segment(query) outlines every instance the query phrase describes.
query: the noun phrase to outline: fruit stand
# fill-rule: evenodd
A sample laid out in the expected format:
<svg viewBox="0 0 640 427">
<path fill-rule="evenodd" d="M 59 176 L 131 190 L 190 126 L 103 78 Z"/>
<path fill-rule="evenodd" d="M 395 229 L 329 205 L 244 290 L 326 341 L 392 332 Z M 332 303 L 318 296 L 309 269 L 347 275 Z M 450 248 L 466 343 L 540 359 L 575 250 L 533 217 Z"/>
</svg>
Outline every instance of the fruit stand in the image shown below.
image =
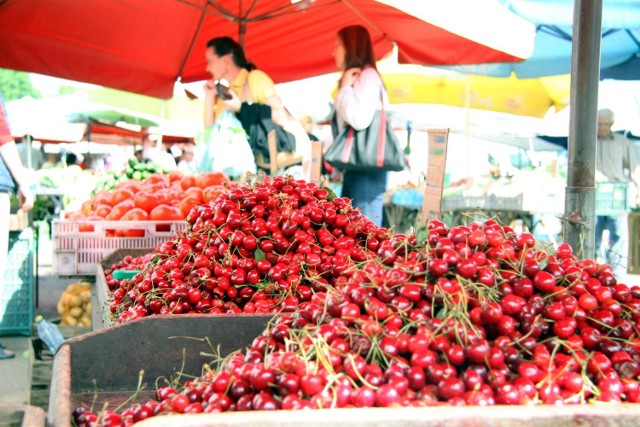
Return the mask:
<svg viewBox="0 0 640 427">
<path fill-rule="evenodd" d="M 249 176 L 245 182 L 231 182 L 224 174 L 211 172 L 190 176 L 131 160 L 122 171 L 111 171 L 97 187 L 76 173 L 64 198 L 75 196 L 74 204 L 51 224 L 54 275 L 80 280 L 66 290 L 57 307 L 65 321 L 86 326 L 90 316 L 93 330 L 54 346 L 41 334 L 54 356 L 47 420 L 49 426 L 278 426 L 594 426 L 637 426 L 640 415 L 640 289 L 627 286 L 607 263 L 578 257 L 573 250 L 586 242 L 567 233 L 568 242 L 548 247 L 532 233 L 535 215 L 563 213 L 565 179 L 533 174 L 491 174 L 483 186 L 452 186 L 442 195 L 448 130 L 430 134 L 426 182 L 423 188 L 395 188 L 386 195 L 384 227 L 379 227 L 344 199 L 320 185 L 288 176 Z M 495 42 L 445 29 L 450 13 L 422 17 L 410 8 L 357 0 L 347 7 L 373 38 L 377 58 L 397 44 L 400 59 L 419 64 L 444 62 L 448 65 L 519 61 L 540 50 L 532 18 L 500 4 L 502 24 L 527 28 L 529 38 L 513 37 L 520 45 L 495 54 Z M 74 59 L 76 79 L 99 75 L 84 66 L 99 64 L 113 73 L 96 82 L 153 95 L 170 95 L 177 75 L 158 79 L 157 67 L 142 78 L 130 74 L 133 68 L 116 59 L 92 60 L 114 49 L 95 49 L 98 27 L 63 8 L 51 9 L 15 2 L 0 13 L 22 17 L 70 30 L 63 38 L 53 30 L 55 43 L 17 43 L 26 24 L 7 28 L 7 47 L 16 49 L 6 66 L 69 78 L 68 59 Z M 595 104 L 581 102 L 592 97 L 598 72 L 597 51 L 602 6 L 577 0 L 572 62 L 586 65 L 571 72 L 579 88 L 571 119 L 572 141 L 587 141 L 582 150 L 569 149 L 571 166 L 584 166 L 595 148 L 593 123 Z M 239 44 L 244 50 L 247 25 L 254 36 L 264 23 L 273 41 L 302 40 L 313 46 L 331 45 L 342 20 L 331 20 L 336 27 L 307 37 L 280 37 L 273 30 L 282 16 L 308 30 L 321 16 L 323 2 L 286 2 L 265 15 L 268 6 L 255 2 L 249 11 L 276 21 L 251 22 L 257 16 L 231 16 L 239 28 Z M 188 54 L 135 49 L 134 33 L 149 45 L 140 9 L 119 13 L 91 13 L 135 51 L 178 58 L 181 82 L 192 80 L 203 29 L 191 43 L 171 43 L 189 48 Z M 292 64 L 276 59 L 264 68 L 277 81 L 320 73 L 328 65 L 301 50 Z M 591 173 L 584 168 L 585 183 L 571 178 L 567 188 L 568 227 L 580 238 L 592 230 L 579 218 L 581 194 L 592 194 Z M 174 34 L 188 36 L 198 10 L 170 2 L 159 9 L 177 25 Z M 0 424 L 43 425 L 42 411 L 0 407 Z M 6 309 L 22 308 L 20 285 L 33 281 L 28 277 L 12 287 L 4 286 Z M 417 35 L 451 36 L 444 50 L 462 54 L 452 57 Z M 222 28 L 229 20 L 212 13 L 201 15 L 200 27 Z M 11 260 L 8 271 L 33 262 L 31 246 L 24 260 Z M 44 46 L 50 57 L 36 62 L 36 46 Z M 466 135 L 476 132 L 467 108 Z M 45 206 L 58 211 L 58 193 Z M 153 139 L 145 132 L 139 132 L 145 145 Z M 265 42 L 261 52 L 278 51 Z M 148 21 L 157 28 L 161 13 Z M 442 117 L 424 117 L 431 123 L 442 122 Z M 467 156 L 467 172 L 476 159 Z M 553 72 L 547 64 L 537 71 Z"/>
<path fill-rule="evenodd" d="M 66 425 L 72 417 L 78 425 L 139 422 L 143 425 L 175 425 L 178 415 L 180 425 L 296 424 L 303 425 L 442 425 L 523 425 L 624 425 L 640 414 L 637 403 L 640 399 L 640 337 L 638 331 L 640 292 L 616 281 L 610 266 L 576 258 L 568 244 L 561 244 L 551 253 L 537 248 L 535 238 L 527 232 L 518 233 L 492 219 L 451 227 L 436 219 L 404 236 L 376 226 L 344 200 L 315 185 L 288 177 L 265 177 L 248 184 L 229 184 L 219 197 L 190 209 L 185 226 L 154 249 L 121 249 L 96 264 L 98 274 L 92 297 L 94 332 L 68 340 L 56 353 L 49 411 L 50 425 Z M 327 408 L 326 415 L 310 418 L 305 411 L 260 411 Z"/>
</svg>

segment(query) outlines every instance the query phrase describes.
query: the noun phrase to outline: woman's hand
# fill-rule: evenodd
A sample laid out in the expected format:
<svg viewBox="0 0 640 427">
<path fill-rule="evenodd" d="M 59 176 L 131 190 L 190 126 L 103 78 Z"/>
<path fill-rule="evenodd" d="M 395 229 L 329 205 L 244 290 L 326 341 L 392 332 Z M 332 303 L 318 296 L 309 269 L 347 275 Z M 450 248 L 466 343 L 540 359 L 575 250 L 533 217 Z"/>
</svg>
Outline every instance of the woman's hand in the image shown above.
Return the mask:
<svg viewBox="0 0 640 427">
<path fill-rule="evenodd" d="M 215 84 L 213 79 L 211 79 L 206 81 L 203 87 L 205 94 L 205 99 L 208 100 L 213 100 L 215 104 L 217 94 Z"/>
<path fill-rule="evenodd" d="M 358 68 L 351 68 L 347 70 L 346 70 L 343 75 L 341 81 L 340 87 L 352 86 L 357 79 L 362 69 Z"/>
<path fill-rule="evenodd" d="M 230 89 L 228 94 L 232 97 L 231 98 L 223 101 L 224 108 L 229 111 L 235 113 L 239 112 L 241 108 L 242 102 L 242 101 L 234 90 Z"/>
<path fill-rule="evenodd" d="M 22 186 L 19 188 L 21 207 L 20 209 L 24 212 L 28 212 L 33 208 L 34 204 L 34 196 L 29 187 Z"/>
</svg>

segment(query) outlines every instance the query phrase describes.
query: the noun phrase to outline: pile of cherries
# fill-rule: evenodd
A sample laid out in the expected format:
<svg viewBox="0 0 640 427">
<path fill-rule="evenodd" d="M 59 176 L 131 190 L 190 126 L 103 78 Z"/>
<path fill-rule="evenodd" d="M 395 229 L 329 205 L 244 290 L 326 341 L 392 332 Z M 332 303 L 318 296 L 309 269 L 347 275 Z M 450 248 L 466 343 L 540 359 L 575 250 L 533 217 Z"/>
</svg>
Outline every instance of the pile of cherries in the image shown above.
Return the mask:
<svg viewBox="0 0 640 427">
<path fill-rule="evenodd" d="M 244 353 L 235 353 L 195 380 L 158 388 L 156 400 L 131 406 L 122 412 L 103 411 L 100 415 L 79 407 L 74 415 L 78 425 L 96 425 L 108 418 L 126 425 L 160 414 L 341 407 L 463 405 L 583 404 L 595 401 L 640 402 L 640 291 L 617 282 L 610 266 L 574 256 L 568 244 L 562 244 L 552 253 L 537 248 L 532 234 L 519 234 L 493 220 L 450 228 L 436 220 L 411 235 L 393 234 L 372 224 L 351 207 L 347 199 L 330 199 L 326 191 L 309 184 L 284 178 L 265 179 L 253 186 L 233 188 L 214 202 L 190 211 L 188 232 L 156 250 L 163 258 L 131 281 L 134 287 L 149 281 L 150 291 L 137 290 L 136 307 L 143 307 L 173 291 L 175 281 L 185 287 L 205 286 L 202 291 L 225 302 L 210 305 L 222 312 L 281 312 L 274 322 Z M 248 272 L 256 270 L 258 280 L 251 284 Z M 190 274 L 204 268 L 209 274 Z"/>
<path fill-rule="evenodd" d="M 392 234 L 386 229 L 380 228 L 355 209 L 346 198 L 329 199 L 330 193 L 314 184 L 283 177 L 271 178 L 266 177 L 252 185 L 235 185 L 215 200 L 192 209 L 186 219 L 190 225 L 185 232 L 176 233 L 175 238 L 156 248 L 153 262 L 133 279 L 118 281 L 108 278 L 107 282 L 113 292 L 111 311 L 118 323 L 156 314 L 211 313 L 271 313 L 290 312 L 303 301 L 308 301 L 316 290 L 323 289 L 344 271 L 356 269 L 358 263 L 377 257 L 378 250 Z"/>
</svg>

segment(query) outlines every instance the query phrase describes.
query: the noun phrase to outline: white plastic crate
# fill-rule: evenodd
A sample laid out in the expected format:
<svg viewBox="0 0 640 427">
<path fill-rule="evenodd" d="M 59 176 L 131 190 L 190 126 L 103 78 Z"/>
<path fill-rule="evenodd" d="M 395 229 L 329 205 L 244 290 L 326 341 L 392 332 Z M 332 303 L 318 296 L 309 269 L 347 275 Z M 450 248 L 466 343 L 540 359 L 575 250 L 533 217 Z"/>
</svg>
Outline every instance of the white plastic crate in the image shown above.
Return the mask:
<svg viewBox="0 0 640 427">
<path fill-rule="evenodd" d="M 61 276 L 94 275 L 96 271 L 96 264 L 115 251 L 121 249 L 152 249 L 173 238 L 175 232 L 186 229 L 187 221 L 93 221 L 56 219 L 52 221 L 53 253 L 52 267 L 54 273 Z M 140 237 L 117 237 L 118 234 L 123 234 L 126 230 L 136 230 L 132 233 Z"/>
</svg>

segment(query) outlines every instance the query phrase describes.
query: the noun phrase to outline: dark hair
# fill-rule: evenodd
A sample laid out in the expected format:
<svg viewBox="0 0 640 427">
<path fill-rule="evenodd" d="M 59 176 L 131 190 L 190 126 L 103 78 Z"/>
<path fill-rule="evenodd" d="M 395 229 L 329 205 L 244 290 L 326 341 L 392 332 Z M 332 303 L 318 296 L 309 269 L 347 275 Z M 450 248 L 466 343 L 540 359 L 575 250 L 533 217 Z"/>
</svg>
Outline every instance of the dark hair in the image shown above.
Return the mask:
<svg viewBox="0 0 640 427">
<path fill-rule="evenodd" d="M 67 165 L 75 165 L 77 161 L 77 156 L 73 153 L 68 153 L 67 152 L 65 161 Z"/>
<path fill-rule="evenodd" d="M 225 55 L 230 54 L 235 65 L 241 68 L 244 68 L 250 71 L 257 68 L 255 65 L 247 60 L 243 49 L 236 41 L 229 37 L 219 37 L 211 39 L 207 43 L 207 48 L 213 48 L 216 55 L 220 57 Z"/>
<path fill-rule="evenodd" d="M 367 66 L 376 68 L 376 63 L 371 38 L 366 28 L 359 25 L 354 25 L 341 28 L 337 33 L 343 44 L 345 49 L 345 65 L 346 69 L 353 68 L 363 68 Z"/>
</svg>

